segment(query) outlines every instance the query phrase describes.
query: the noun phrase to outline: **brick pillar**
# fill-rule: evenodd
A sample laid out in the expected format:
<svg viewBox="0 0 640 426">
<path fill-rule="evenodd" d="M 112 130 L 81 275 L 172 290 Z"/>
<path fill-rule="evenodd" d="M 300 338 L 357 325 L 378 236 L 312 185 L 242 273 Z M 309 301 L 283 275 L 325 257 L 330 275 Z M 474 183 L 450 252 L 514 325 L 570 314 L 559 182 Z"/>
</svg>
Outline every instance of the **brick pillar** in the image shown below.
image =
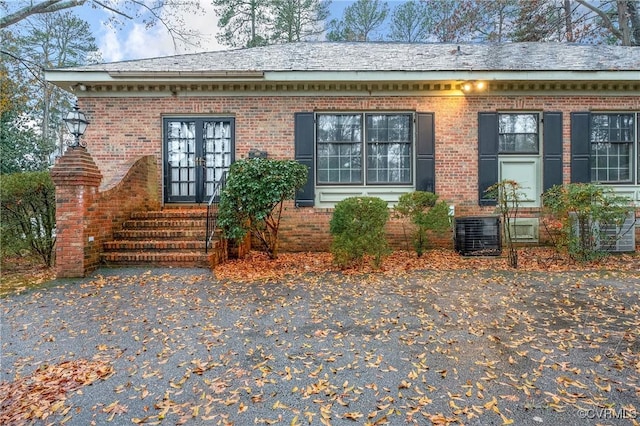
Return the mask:
<svg viewBox="0 0 640 426">
<path fill-rule="evenodd" d="M 88 242 L 87 227 L 90 208 L 97 194 L 102 176 L 91 156 L 84 147 L 74 147 L 68 149 L 64 155 L 60 157 L 51 172 L 52 178 L 56 188 L 56 274 L 57 278 L 70 277 L 83 277 L 95 266 L 88 263 L 87 249 L 92 242 Z"/>
</svg>

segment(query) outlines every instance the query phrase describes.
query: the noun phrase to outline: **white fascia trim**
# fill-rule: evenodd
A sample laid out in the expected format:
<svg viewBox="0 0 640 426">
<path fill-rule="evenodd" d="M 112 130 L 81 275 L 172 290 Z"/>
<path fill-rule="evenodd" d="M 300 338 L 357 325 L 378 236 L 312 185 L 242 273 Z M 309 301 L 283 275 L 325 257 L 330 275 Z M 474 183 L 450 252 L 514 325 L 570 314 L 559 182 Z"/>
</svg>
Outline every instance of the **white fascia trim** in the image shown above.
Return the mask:
<svg viewBox="0 0 640 426">
<path fill-rule="evenodd" d="M 107 72 L 95 72 L 63 71 L 45 71 L 44 76 L 47 81 L 54 83 L 60 83 L 95 82 L 114 81 Z"/>
<path fill-rule="evenodd" d="M 285 72 L 266 72 L 257 78 L 258 73 L 223 77 L 197 75 L 170 78 L 166 73 L 154 74 L 150 72 L 148 77 L 115 78 L 107 72 L 101 71 L 45 71 L 46 80 L 79 97 L 90 96 L 101 96 L 94 92 L 86 93 L 82 91 L 82 85 L 141 86 L 165 86 L 162 92 L 173 94 L 172 85 L 212 84 L 219 83 L 275 83 L 286 84 L 349 83 L 358 82 L 366 84 L 396 83 L 445 83 L 452 84 L 463 81 L 508 82 L 551 82 L 555 83 L 570 82 L 635 83 L 640 82 L 640 71 L 556 72 L 537 72 L 533 71 L 519 72 L 492 72 L 488 71 L 476 72 L 469 71 L 459 72 L 436 71 L 430 72 L 397 71 L 365 72 L 319 72 L 315 71 Z M 303 95 L 306 91 L 282 91 L 283 96 Z M 324 91 L 325 95 L 348 95 L 345 91 L 330 91 Z M 436 96 L 442 94 L 437 91 L 421 92 L 421 96 Z M 188 96 L 210 95 L 207 92 L 189 91 Z M 410 93 L 391 91 L 388 96 L 402 96 Z M 143 91 L 133 92 L 127 91 L 127 96 L 142 96 Z M 617 91 L 614 96 L 634 95 L 637 91 L 630 93 Z M 233 96 L 246 96 L 247 91 L 229 93 Z M 162 94 L 154 89 L 148 96 L 158 96 Z M 213 96 L 223 96 L 222 92 L 216 91 Z M 545 94 L 546 92 L 531 92 L 532 95 Z M 117 91 L 109 91 L 109 96 L 113 96 Z M 276 92 L 267 91 L 270 95 L 277 96 Z M 362 95 L 363 91 L 357 91 L 355 95 Z M 448 96 L 454 95 L 449 91 L 445 91 Z M 376 90 L 376 96 L 384 93 Z M 494 91 L 505 95 L 506 91 Z M 474 96 L 477 94 L 466 94 L 466 96 Z M 257 96 L 258 91 L 252 93 Z"/>
<path fill-rule="evenodd" d="M 640 81 L 640 71 L 330 71 L 278 71 L 223 73 L 218 72 L 204 73 L 168 73 L 164 72 L 132 73 L 111 73 L 103 71 L 84 72 L 80 71 L 45 71 L 45 80 L 56 83 L 98 83 L 160 83 L 230 81 L 278 81 L 282 82 L 357 81 L 451 81 L 459 80 L 512 81 Z"/>
<path fill-rule="evenodd" d="M 210 82 L 225 81 L 223 82 L 246 81 L 264 81 L 263 77 L 264 73 L 251 71 L 227 72 L 137 72 L 134 73 L 96 71 L 45 71 L 45 79 L 50 82 L 65 85 L 79 83 L 101 83 L 124 84 L 147 84 L 151 83 L 162 84 L 187 83 Z"/>
<path fill-rule="evenodd" d="M 336 71 L 332 72 L 320 71 L 266 71 L 264 75 L 264 81 L 298 81 L 302 82 L 309 81 L 405 81 L 453 81 L 457 80 L 512 81 L 640 81 L 640 71 Z"/>
</svg>

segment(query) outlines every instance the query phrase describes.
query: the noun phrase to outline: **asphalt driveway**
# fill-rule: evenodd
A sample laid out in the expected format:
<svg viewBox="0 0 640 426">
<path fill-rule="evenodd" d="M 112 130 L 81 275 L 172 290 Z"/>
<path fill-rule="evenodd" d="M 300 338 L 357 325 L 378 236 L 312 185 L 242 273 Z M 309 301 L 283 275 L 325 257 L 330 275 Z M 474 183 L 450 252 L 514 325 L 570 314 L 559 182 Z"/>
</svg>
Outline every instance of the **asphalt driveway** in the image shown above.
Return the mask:
<svg viewBox="0 0 640 426">
<path fill-rule="evenodd" d="M 21 425 L 20 412 L 27 423 L 80 425 L 101 424 L 294 424 L 406 424 L 530 425 L 640 424 L 640 274 L 616 272 L 526 273 L 476 271 L 425 271 L 394 275 L 377 274 L 344 276 L 339 273 L 311 274 L 270 282 L 240 283 L 218 281 L 205 269 L 103 269 L 84 279 L 57 281 L 45 288 L 1 299 L 1 382 L 10 395 L 2 396 L 2 419 Z"/>
</svg>

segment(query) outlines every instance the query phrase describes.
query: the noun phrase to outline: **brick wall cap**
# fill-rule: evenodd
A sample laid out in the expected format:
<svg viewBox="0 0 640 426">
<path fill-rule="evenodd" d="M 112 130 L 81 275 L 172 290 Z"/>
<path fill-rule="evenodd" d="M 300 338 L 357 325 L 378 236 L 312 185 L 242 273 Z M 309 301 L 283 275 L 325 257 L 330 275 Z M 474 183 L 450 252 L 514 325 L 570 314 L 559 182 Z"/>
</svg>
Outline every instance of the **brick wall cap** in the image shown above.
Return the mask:
<svg viewBox="0 0 640 426">
<path fill-rule="evenodd" d="M 91 156 L 85 148 L 81 147 L 75 147 L 70 149 L 61 157 L 60 157 L 51 171 L 51 175 L 52 179 L 57 186 L 64 185 L 72 185 L 79 186 L 83 185 L 94 186 L 99 186 L 102 179 L 102 174 Z"/>
</svg>

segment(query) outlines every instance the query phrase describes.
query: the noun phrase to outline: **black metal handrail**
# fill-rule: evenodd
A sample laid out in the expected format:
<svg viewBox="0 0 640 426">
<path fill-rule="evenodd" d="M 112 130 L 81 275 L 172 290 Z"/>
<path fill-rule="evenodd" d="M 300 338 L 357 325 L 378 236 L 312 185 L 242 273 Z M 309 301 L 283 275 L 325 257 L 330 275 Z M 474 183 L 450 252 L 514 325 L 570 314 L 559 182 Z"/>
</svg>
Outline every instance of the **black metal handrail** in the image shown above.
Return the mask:
<svg viewBox="0 0 640 426">
<path fill-rule="evenodd" d="M 205 243 L 205 253 L 208 253 L 208 249 L 214 239 L 217 226 L 217 215 L 214 211 L 213 207 L 218 205 L 222 192 L 226 185 L 227 171 L 224 171 L 219 180 L 215 182 L 215 185 L 207 206 L 206 226 Z"/>
</svg>

